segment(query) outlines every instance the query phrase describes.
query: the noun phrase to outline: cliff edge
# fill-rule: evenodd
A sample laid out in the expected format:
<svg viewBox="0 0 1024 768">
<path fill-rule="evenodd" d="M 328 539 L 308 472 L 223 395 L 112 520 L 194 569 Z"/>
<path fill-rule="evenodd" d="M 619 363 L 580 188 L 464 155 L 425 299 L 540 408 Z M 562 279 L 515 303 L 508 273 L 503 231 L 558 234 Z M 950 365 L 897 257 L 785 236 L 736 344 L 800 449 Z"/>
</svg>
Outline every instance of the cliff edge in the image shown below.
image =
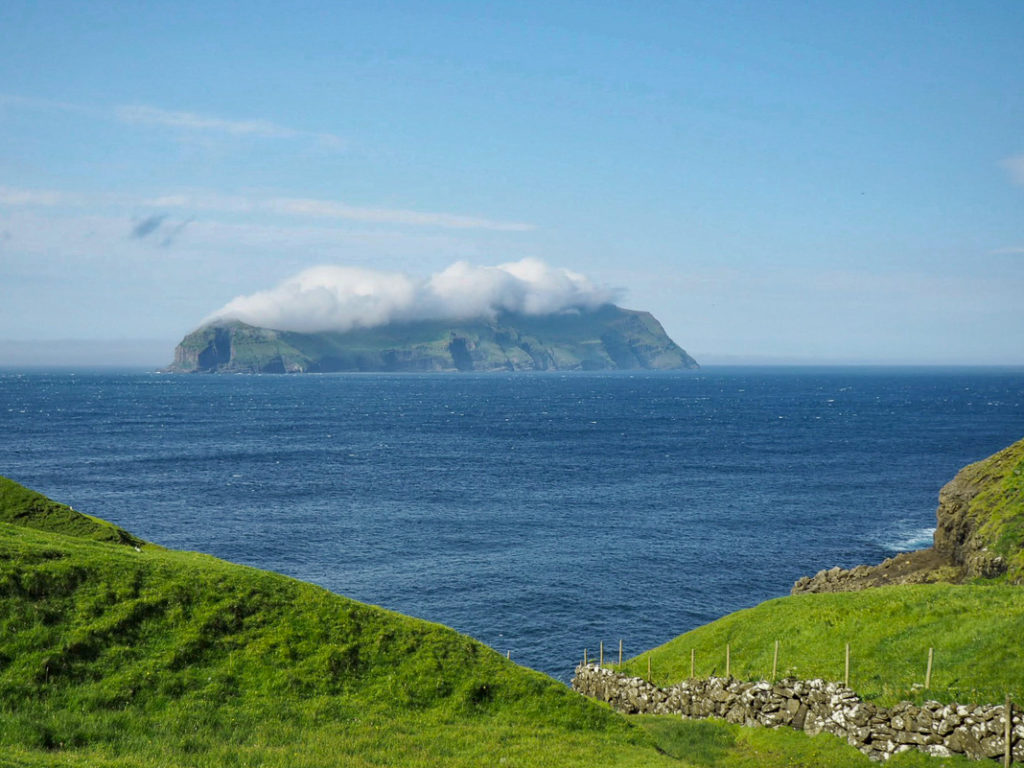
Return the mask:
<svg viewBox="0 0 1024 768">
<path fill-rule="evenodd" d="M 101 542 L 135 547 L 154 546 L 114 524 L 77 511 L 71 507 L 52 500 L 42 494 L 27 488 L 8 478 L 0 476 L 0 522 L 45 532 L 54 533 Z"/>
<path fill-rule="evenodd" d="M 836 567 L 797 580 L 790 594 L 854 591 L 878 586 L 940 582 L 962 583 L 979 579 L 999 580 L 1015 584 L 1024 583 L 1024 439 L 1007 448 L 983 460 L 965 467 L 940 490 L 936 529 L 932 548 L 900 554 L 877 565 L 861 565 L 847 571 Z"/>
</svg>

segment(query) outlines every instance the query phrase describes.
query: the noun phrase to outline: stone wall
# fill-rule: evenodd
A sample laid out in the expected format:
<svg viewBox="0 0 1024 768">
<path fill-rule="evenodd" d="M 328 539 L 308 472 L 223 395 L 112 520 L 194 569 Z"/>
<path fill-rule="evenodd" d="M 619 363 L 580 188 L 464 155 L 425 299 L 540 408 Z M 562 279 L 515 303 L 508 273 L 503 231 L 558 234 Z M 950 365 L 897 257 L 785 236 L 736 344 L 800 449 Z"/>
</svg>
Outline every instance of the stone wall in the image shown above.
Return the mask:
<svg viewBox="0 0 1024 768">
<path fill-rule="evenodd" d="M 1004 754 L 1005 706 L 924 703 L 920 707 L 904 701 L 888 709 L 863 701 L 850 689 L 833 682 L 789 678 L 776 682 L 743 682 L 730 678 L 689 679 L 668 688 L 660 688 L 640 678 L 626 676 L 592 664 L 578 666 L 571 684 L 576 691 L 609 703 L 614 709 L 627 714 L 673 714 L 688 718 L 720 717 L 729 722 L 750 726 L 778 727 L 787 726 L 814 735 L 823 731 L 841 737 L 874 760 L 884 760 L 896 753 L 916 748 L 935 757 L 961 753 L 972 759 L 1001 759 Z M 1020 712 L 1014 712 L 1011 723 L 1012 758 L 1024 762 L 1024 723 Z"/>
</svg>

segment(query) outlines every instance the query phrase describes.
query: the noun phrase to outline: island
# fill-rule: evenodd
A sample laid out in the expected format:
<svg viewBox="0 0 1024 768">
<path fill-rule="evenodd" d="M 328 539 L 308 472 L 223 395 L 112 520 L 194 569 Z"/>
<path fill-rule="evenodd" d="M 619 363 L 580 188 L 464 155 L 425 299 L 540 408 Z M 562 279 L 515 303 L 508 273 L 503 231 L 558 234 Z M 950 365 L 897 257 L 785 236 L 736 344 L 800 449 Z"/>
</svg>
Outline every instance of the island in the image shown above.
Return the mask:
<svg viewBox="0 0 1024 768">
<path fill-rule="evenodd" d="M 579 309 L 548 315 L 501 313 L 491 318 L 410 321 L 339 331 L 301 332 L 257 327 L 229 319 L 212 321 L 189 334 L 176 346 L 174 362 L 164 370 L 177 373 L 294 373 L 365 372 L 669 370 L 699 368 L 697 362 L 672 340 L 652 314 L 607 304 L 594 309 Z"/>
</svg>

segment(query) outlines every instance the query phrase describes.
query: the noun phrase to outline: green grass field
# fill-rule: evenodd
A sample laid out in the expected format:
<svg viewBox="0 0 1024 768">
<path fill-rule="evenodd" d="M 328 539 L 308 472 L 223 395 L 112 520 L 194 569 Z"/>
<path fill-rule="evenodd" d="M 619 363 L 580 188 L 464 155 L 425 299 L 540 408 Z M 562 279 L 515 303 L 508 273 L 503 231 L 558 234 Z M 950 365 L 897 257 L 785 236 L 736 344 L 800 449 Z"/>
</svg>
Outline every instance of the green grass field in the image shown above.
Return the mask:
<svg viewBox="0 0 1024 768">
<path fill-rule="evenodd" d="M 138 766 L 473 765 L 504 760 L 507 765 L 661 765 L 673 763 L 654 749 L 652 737 L 602 706 L 579 697 L 554 680 L 518 666 L 478 642 L 443 627 L 351 601 L 308 584 L 197 554 L 102 542 L 0 522 L 0 753 L 27 765 L 112 765 Z M 73 517 L 62 521 L 53 509 L 50 528 L 89 526 Z M 5 502 L 24 502 L 5 492 Z"/>
<path fill-rule="evenodd" d="M 687 721 L 668 716 L 632 716 L 632 720 L 649 731 L 664 754 L 677 757 L 687 764 L 701 768 L 763 768 L 868 768 L 879 765 L 834 736 L 822 734 L 813 737 L 788 729 L 746 728 L 715 719 Z M 962 768 L 986 766 L 961 756 L 938 759 L 916 751 L 897 754 L 885 764 L 888 768 Z"/>
<path fill-rule="evenodd" d="M 165 550 L 4 480 L 0 482 L 0 766 L 131 768 L 251 766 L 548 766 L 868 766 L 867 758 L 832 736 L 741 728 L 717 721 L 689 722 L 667 717 L 626 718 L 448 628 L 358 603 L 306 583 L 194 553 Z M 852 628 L 878 637 L 855 656 L 855 687 L 905 652 L 914 657 L 931 641 L 941 650 L 934 675 L 946 694 L 971 690 L 983 699 L 1021 671 L 1007 650 L 1022 633 L 1016 591 L 1006 587 L 924 587 L 907 590 L 786 598 L 725 618 L 654 651 L 655 678 L 664 682 L 688 672 L 690 645 L 700 641 L 701 675 L 713 670 L 715 650 L 731 640 L 736 674 L 761 677 L 771 651 L 760 647 L 775 634 L 792 638 L 782 668 L 794 664 L 797 638 L 810 650 L 802 656 L 800 675 L 837 667 L 835 650 Z M 962 766 L 967 762 L 914 755 L 898 755 L 893 766 Z M 975 664 L 970 678 L 949 676 L 953 659 Z"/>
<path fill-rule="evenodd" d="M 749 609 L 742 610 L 680 636 L 651 651 L 624 662 L 623 672 L 646 677 L 649 655 L 654 682 L 665 685 L 690 677 L 692 650 L 696 676 L 725 675 L 726 645 L 730 652 L 730 673 L 736 678 L 756 680 L 771 678 L 775 641 L 779 639 L 778 675 L 843 681 L 846 643 L 851 647 L 850 685 L 864 698 L 888 705 L 902 699 L 968 703 L 1001 703 L 1006 693 L 1024 703 L 1024 657 L 1016 651 L 1019 639 L 1024 636 L 1024 592 L 1015 586 L 930 584 L 879 588 L 850 593 L 800 595 L 771 600 Z M 924 688 L 929 647 L 935 650 L 929 690 Z"/>
</svg>

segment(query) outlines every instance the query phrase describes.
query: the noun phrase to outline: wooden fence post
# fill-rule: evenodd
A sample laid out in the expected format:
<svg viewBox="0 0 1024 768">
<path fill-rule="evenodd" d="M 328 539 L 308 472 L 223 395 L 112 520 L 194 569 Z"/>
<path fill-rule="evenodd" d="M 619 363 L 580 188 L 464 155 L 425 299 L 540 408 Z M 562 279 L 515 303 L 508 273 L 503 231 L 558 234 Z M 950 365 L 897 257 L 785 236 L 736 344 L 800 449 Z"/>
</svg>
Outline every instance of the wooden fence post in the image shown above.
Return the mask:
<svg viewBox="0 0 1024 768">
<path fill-rule="evenodd" d="M 771 682 L 775 682 L 777 674 L 777 668 L 779 649 L 779 641 L 777 638 L 774 643 L 774 648 L 772 668 L 771 678 Z"/>
<path fill-rule="evenodd" d="M 1004 715 L 1005 724 L 1004 733 L 1005 746 L 1004 753 L 1004 768 L 1010 768 L 1012 756 L 1012 746 L 1011 742 L 1012 734 L 1012 702 L 1008 693 L 1005 698 Z"/>
<path fill-rule="evenodd" d="M 603 650 L 603 641 L 601 641 L 599 648 L 599 666 L 603 668 L 604 667 Z"/>
<path fill-rule="evenodd" d="M 585 667 L 588 663 L 588 650 L 586 647 L 584 650 L 584 665 Z"/>
<path fill-rule="evenodd" d="M 621 668 L 622 663 L 623 649 L 623 642 L 621 637 L 619 641 L 618 658 L 618 664 Z"/>
<path fill-rule="evenodd" d="M 726 663 L 725 674 L 726 678 L 731 677 L 731 651 L 730 644 L 727 643 L 726 648 Z"/>
<path fill-rule="evenodd" d="M 933 662 L 933 648 L 929 647 L 928 656 L 926 672 L 925 685 L 925 689 L 930 689 L 930 685 Z"/>
<path fill-rule="evenodd" d="M 648 654 L 647 662 L 647 682 L 651 682 L 652 677 L 651 670 L 651 656 L 652 655 Z"/>
<path fill-rule="evenodd" d="M 850 658 L 850 645 L 847 641 L 845 648 L 844 680 L 844 687 L 849 687 Z"/>
<path fill-rule="evenodd" d="M 690 677 L 695 679 L 695 649 L 691 647 L 691 672 Z"/>
</svg>

